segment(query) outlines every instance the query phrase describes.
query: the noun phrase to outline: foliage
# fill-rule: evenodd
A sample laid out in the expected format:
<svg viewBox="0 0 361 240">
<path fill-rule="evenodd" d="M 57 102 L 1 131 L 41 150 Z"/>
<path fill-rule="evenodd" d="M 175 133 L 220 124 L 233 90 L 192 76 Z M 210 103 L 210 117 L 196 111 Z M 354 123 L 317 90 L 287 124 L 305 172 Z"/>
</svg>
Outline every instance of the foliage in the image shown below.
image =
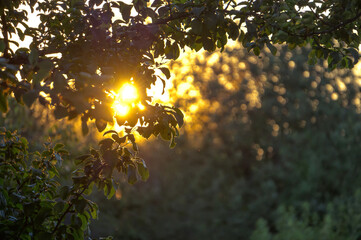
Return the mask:
<svg viewBox="0 0 361 240">
<path fill-rule="evenodd" d="M 95 204 L 83 198 L 83 192 L 81 188 L 61 186 L 58 179 L 59 174 L 58 170 L 62 163 L 62 155 L 67 154 L 62 144 L 56 144 L 53 148 L 49 143 L 45 144 L 45 149 L 42 153 L 36 152 L 28 152 L 28 143 L 26 139 L 8 131 L 1 130 L 1 190 L 0 194 L 1 202 L 1 210 L 0 233 L 3 239 L 51 239 L 55 237 L 58 239 L 83 239 L 83 232 L 87 227 L 88 221 L 91 215 L 95 218 L 97 211 Z M 66 216 L 68 219 L 68 224 L 63 221 Z"/>
<path fill-rule="evenodd" d="M 102 213 L 99 220 L 94 222 L 91 228 L 94 234 L 111 233 L 114 237 L 124 239 L 249 239 L 254 231 L 261 232 L 256 228 L 258 219 L 264 219 L 270 236 L 276 236 L 279 231 L 301 237 L 303 225 L 316 235 L 322 232 L 323 227 L 330 226 L 345 230 L 335 234 L 332 229 L 326 230 L 331 235 L 345 240 L 360 233 L 357 218 L 359 212 L 357 192 L 361 182 L 357 169 L 361 167 L 359 146 L 360 140 L 360 107 L 358 100 L 360 95 L 358 81 L 350 71 L 343 70 L 331 72 L 319 65 L 309 66 L 305 63 L 310 49 L 298 49 L 292 54 L 285 49 L 279 48 L 275 57 L 267 50 L 261 53 L 261 59 L 249 55 L 242 47 L 237 46 L 224 52 L 194 56 L 196 64 L 189 68 L 188 61 L 173 64 L 171 70 L 181 79 L 175 79 L 173 96 L 179 91 L 184 98 L 178 98 L 176 102 L 185 112 L 186 118 L 197 119 L 186 123 L 185 131 L 176 148 L 171 151 L 155 141 L 142 146 L 144 156 L 151 162 L 150 169 L 152 176 L 146 183 L 132 187 L 120 185 L 121 196 L 105 205 L 100 196 L 96 198 Z M 183 92 L 184 80 L 188 81 L 190 89 Z M 285 230 L 289 218 L 296 224 Z M 196 88 L 201 94 L 194 97 L 190 92 Z M 200 107 L 194 113 L 191 109 L 194 104 Z M 314 215 L 318 219 L 317 225 L 312 221 Z M 309 216 L 310 220 L 301 218 L 302 214 Z M 280 213 L 282 206 L 286 213 Z M 342 210 L 345 205 L 350 210 Z"/>
<path fill-rule="evenodd" d="M 223 50 L 229 39 L 240 41 L 247 50 L 258 56 L 266 45 L 274 56 L 278 51 L 274 44 L 285 43 L 289 48 L 310 45 L 309 62 L 313 64 L 319 59 L 327 60 L 329 68 L 352 68 L 359 58 L 358 54 L 361 7 L 360 1 L 301 1 L 292 0 L 280 1 L 258 0 L 254 1 L 202 0 L 187 1 L 183 0 L 165 1 L 133 0 L 130 5 L 121 1 L 84 0 L 60 1 L 6 0 L 0 2 L 0 24 L 1 28 L 0 51 L 0 110 L 8 113 L 10 97 L 30 108 L 36 101 L 52 110 L 55 119 L 80 119 L 83 135 L 89 132 L 88 125 L 92 120 L 100 133 L 116 123 L 124 128 L 124 132 L 112 130 L 105 132 L 106 137 L 99 142 L 99 150 L 92 149 L 89 154 L 81 156 L 78 160 L 82 165 L 73 178 L 73 187 L 65 191 L 62 214 L 56 218 L 56 214 L 38 218 L 44 223 L 38 229 L 28 230 L 28 221 L 34 222 L 37 218 L 19 218 L 24 233 L 58 235 L 65 238 L 68 233 L 80 239 L 89 219 L 87 211 L 93 207 L 83 196 L 95 185 L 109 197 L 114 194 L 118 173 L 126 175 L 129 183 L 134 183 L 139 179 L 145 180 L 150 176 L 146 164 L 140 157 L 135 137 L 135 131 L 146 139 L 156 135 L 170 142 L 170 147 L 175 147 L 175 137 L 179 135 L 178 130 L 183 124 L 183 113 L 177 108 L 152 102 L 146 91 L 159 79 L 163 82 L 171 76 L 171 71 L 163 64 L 172 59 L 176 59 L 185 48 L 213 51 L 218 48 Z M 311 126 L 307 134 L 311 134 L 315 129 L 312 117 L 328 119 L 321 106 L 328 110 L 328 104 L 321 105 L 315 117 L 312 108 L 313 94 L 318 95 L 318 91 L 306 91 L 312 95 L 292 92 L 285 98 L 290 105 L 279 106 L 277 111 L 273 112 L 273 107 L 246 110 L 249 117 L 244 123 L 232 122 L 230 118 L 217 121 L 221 115 L 215 116 L 216 123 L 228 126 L 224 132 L 206 132 L 209 141 L 217 138 L 231 146 L 225 156 L 239 149 L 241 161 L 228 163 L 243 166 L 239 173 L 247 179 L 252 175 L 254 165 L 251 161 L 271 149 L 285 158 L 289 153 L 280 151 L 279 142 L 286 144 L 288 139 L 303 145 L 303 124 Z M 137 103 L 133 104 L 130 112 L 127 116 L 115 115 L 112 106 L 116 96 L 112 93 L 126 82 L 138 87 L 139 103 L 146 107 L 143 111 Z M 56 151 L 47 148 L 49 155 L 34 155 L 33 163 L 57 159 Z M 53 195 L 37 196 L 37 191 L 34 196 L 29 195 L 24 199 L 37 197 L 46 209 L 54 205 L 54 199 L 47 199 Z M 42 166 L 39 184 L 53 181 L 48 168 L 55 165 Z M 35 27 L 28 26 L 28 14 L 35 10 L 42 22 Z M 304 107 L 311 118 L 299 119 L 299 103 L 305 103 Z M 249 101 L 239 102 L 240 95 L 234 94 L 231 99 L 219 98 L 228 103 L 243 104 Z M 270 146 L 266 145 L 277 136 L 269 132 L 269 128 L 277 129 L 277 124 L 281 136 Z M 21 40 L 32 39 L 29 47 L 19 47 L 19 42 L 13 35 Z M 337 146 L 332 137 L 326 133 L 319 138 Z M 338 136 L 347 130 L 346 123 L 333 131 Z M 73 216 L 73 225 L 63 225 L 68 213 Z M 24 146 L 13 153 L 23 152 L 24 159 L 27 154 Z M 311 97 L 312 101 L 299 101 L 300 96 Z M 235 108 L 226 104 L 222 116 L 229 114 L 227 107 Z M 23 217 L 20 203 L 15 212 Z M 292 114 L 277 115 L 284 109 Z M 16 161 L 5 156 L 3 162 Z M 294 90 L 294 81 L 286 87 Z M 32 171 L 24 165 L 22 171 Z M 16 171 L 15 177 L 25 177 Z M 13 226 L 8 221 L 3 227 Z M 261 138 L 263 131 L 270 133 Z M 4 135 L 10 140 L 17 137 Z M 42 216 L 39 206 L 37 216 Z M 350 144 L 347 139 L 341 144 Z M 14 187 L 5 191 L 16 191 Z M 348 98 L 356 97 L 349 93 Z M 339 117 L 339 112 L 332 112 Z M 351 105 L 347 112 L 353 110 Z M 353 114 L 350 121 L 354 121 Z"/>
<path fill-rule="evenodd" d="M 197 50 L 203 48 L 212 52 L 217 48 L 223 49 L 229 39 L 238 40 L 248 49 L 258 55 L 265 45 L 275 54 L 277 50 L 272 44 L 287 43 L 290 48 L 311 44 L 310 63 L 315 63 L 316 58 L 327 59 L 330 68 L 341 67 L 351 67 L 358 61 L 359 31 L 361 8 L 359 1 L 297 1 L 293 0 L 281 1 L 251 1 L 205 0 L 187 1 L 183 0 L 165 1 L 134 0 L 131 5 L 120 1 L 75 0 L 69 1 L 15 1 L 5 0 L 0 4 L 2 35 L 0 47 L 2 54 L 0 63 L 3 69 L 1 73 L 2 84 L 0 98 L 0 107 L 3 112 L 8 111 L 7 97 L 13 95 L 19 103 L 23 103 L 30 107 L 37 98 L 43 105 L 52 106 L 56 119 L 81 117 L 84 135 L 88 132 L 88 120 L 95 120 L 98 131 L 103 131 L 108 124 L 113 125 L 115 120 L 120 125 L 139 132 L 145 138 L 160 135 L 163 139 L 171 141 L 171 146 L 175 145 L 174 140 L 183 121 L 181 112 L 176 108 L 171 108 L 158 104 L 152 105 L 146 91 L 158 78 L 162 79 L 156 71 L 162 72 L 168 79 L 170 75 L 169 69 L 161 66 L 165 59 L 177 59 L 182 49 L 186 47 Z M 123 82 L 131 82 L 138 87 L 140 102 L 147 108 L 143 112 L 135 105 L 127 116 L 115 116 L 111 107 L 114 100 L 111 91 L 117 89 Z M 29 10 L 20 6 L 28 6 L 32 12 L 36 9 L 41 21 L 38 27 L 29 27 L 27 23 Z M 29 48 L 17 48 L 18 42 L 11 39 L 13 33 L 23 40 L 27 37 L 33 38 Z M 20 74 L 22 82 L 16 75 Z M 140 127 L 135 127 L 139 121 Z"/>
</svg>

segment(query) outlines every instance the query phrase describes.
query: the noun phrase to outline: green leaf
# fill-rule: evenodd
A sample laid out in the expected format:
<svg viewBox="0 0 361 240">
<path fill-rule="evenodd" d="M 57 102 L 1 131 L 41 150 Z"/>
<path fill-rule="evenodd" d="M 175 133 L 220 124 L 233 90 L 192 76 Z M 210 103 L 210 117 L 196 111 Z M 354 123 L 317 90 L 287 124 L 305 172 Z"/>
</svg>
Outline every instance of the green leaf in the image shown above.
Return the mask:
<svg viewBox="0 0 361 240">
<path fill-rule="evenodd" d="M 229 30 L 228 32 L 229 36 L 232 40 L 236 40 L 239 36 L 239 30 L 238 26 L 235 22 L 231 21 L 229 24 Z"/>
<path fill-rule="evenodd" d="M 68 199 L 67 198 L 70 194 L 70 188 L 67 186 L 63 186 L 59 191 L 59 197 L 64 200 Z"/>
<path fill-rule="evenodd" d="M 257 56 L 261 55 L 260 54 L 260 48 L 257 46 L 256 45 L 253 49 L 254 54 Z"/>
<path fill-rule="evenodd" d="M 88 204 L 86 199 L 81 199 L 75 202 L 75 208 L 77 212 L 82 213 L 84 212 L 85 208 L 87 205 Z"/>
<path fill-rule="evenodd" d="M 23 100 L 26 105 L 30 108 L 34 102 L 37 98 L 38 96 L 38 92 L 35 90 L 31 90 L 27 92 L 23 95 Z"/>
<path fill-rule="evenodd" d="M 135 167 L 131 165 L 129 165 L 128 168 L 128 182 L 129 184 L 133 184 L 137 182 L 137 178 L 136 171 Z"/>
<path fill-rule="evenodd" d="M 131 10 L 133 6 L 134 5 L 129 5 L 119 1 L 118 2 L 120 5 L 120 11 L 122 15 L 124 21 L 129 22 L 131 11 Z"/>
<path fill-rule="evenodd" d="M 203 6 L 201 7 L 196 7 L 192 8 L 192 12 L 195 16 L 199 17 L 205 9 L 205 7 Z"/>
<path fill-rule="evenodd" d="M 137 162 L 137 166 L 139 175 L 140 175 L 142 180 L 145 181 L 149 178 L 149 171 L 146 165 L 144 160 L 143 159 L 139 159 Z"/>
<path fill-rule="evenodd" d="M 358 61 L 360 56 L 358 51 L 356 49 L 352 48 L 348 48 L 347 51 L 351 54 L 354 59 L 354 63 L 355 65 Z"/>
<path fill-rule="evenodd" d="M 60 143 L 57 143 L 54 147 L 54 151 L 58 151 L 64 147 L 64 144 Z"/>
<path fill-rule="evenodd" d="M 49 76 L 50 73 L 53 67 L 53 63 L 49 60 L 46 59 L 46 60 L 41 61 L 38 65 L 39 69 L 37 73 L 38 74 L 35 74 L 33 78 L 34 84 L 38 84 L 39 83 L 44 79 Z"/>
<path fill-rule="evenodd" d="M 170 148 L 174 148 L 176 146 L 175 137 L 175 133 L 172 131 L 171 141 L 169 146 Z"/>
<path fill-rule="evenodd" d="M 273 46 L 270 42 L 267 42 L 266 44 L 270 51 L 271 51 L 272 55 L 276 55 L 277 51 L 277 48 Z"/>
<path fill-rule="evenodd" d="M 107 183 L 104 189 L 104 194 L 106 195 L 107 199 L 111 199 L 114 195 L 115 193 L 115 189 L 112 183 L 110 182 L 108 183 Z"/>
<path fill-rule="evenodd" d="M 205 18 L 205 25 L 209 31 L 215 32 L 217 29 L 218 19 L 217 15 L 216 15 L 212 13 L 213 14 L 207 14 Z"/>
</svg>

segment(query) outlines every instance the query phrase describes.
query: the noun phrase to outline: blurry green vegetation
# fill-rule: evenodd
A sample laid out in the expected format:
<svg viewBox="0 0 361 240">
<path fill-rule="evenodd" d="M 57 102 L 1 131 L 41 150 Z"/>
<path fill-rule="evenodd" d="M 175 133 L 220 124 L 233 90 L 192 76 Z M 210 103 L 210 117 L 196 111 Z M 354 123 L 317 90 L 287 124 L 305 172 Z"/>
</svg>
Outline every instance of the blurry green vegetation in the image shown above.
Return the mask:
<svg viewBox="0 0 361 240">
<path fill-rule="evenodd" d="M 357 239 L 361 236 L 360 220 L 360 184 L 361 154 L 360 150 L 361 122 L 359 99 L 359 82 L 350 71 L 341 70 L 330 72 L 318 65 L 312 66 L 306 64 L 308 49 L 297 49 L 293 54 L 281 48 L 276 58 L 267 52 L 262 53 L 260 58 L 249 56 L 243 49 L 236 47 L 221 54 L 191 55 L 182 62 L 173 63 L 172 70 L 175 74 L 172 96 L 175 104 L 185 111 L 187 120 L 183 136 L 174 150 L 170 150 L 163 142 L 153 141 L 142 146 L 142 155 L 149 163 L 151 176 L 148 182 L 130 186 L 126 184 L 120 188 L 111 203 L 105 202 L 101 196 L 95 197 L 101 212 L 100 219 L 93 224 L 92 229 L 94 235 L 112 234 L 116 239 L 250 239 L 254 240 L 275 239 Z"/>
</svg>

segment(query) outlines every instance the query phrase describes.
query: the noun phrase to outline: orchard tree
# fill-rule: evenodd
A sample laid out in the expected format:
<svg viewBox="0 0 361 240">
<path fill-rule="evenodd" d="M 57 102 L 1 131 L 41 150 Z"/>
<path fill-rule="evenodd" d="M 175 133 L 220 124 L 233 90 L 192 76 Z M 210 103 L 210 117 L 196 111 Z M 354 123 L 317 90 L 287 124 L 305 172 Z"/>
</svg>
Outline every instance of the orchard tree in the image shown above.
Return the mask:
<svg viewBox="0 0 361 240">
<path fill-rule="evenodd" d="M 89 122 L 94 121 L 99 132 L 116 123 L 124 128 L 124 133 L 110 130 L 103 133 L 106 137 L 99 142 L 99 150 L 92 149 L 89 154 L 79 157 L 82 167 L 73 178 L 74 184 L 63 200 L 66 205 L 57 221 L 53 221 L 43 232 L 59 238 L 72 233 L 74 237 L 80 234 L 60 227 L 66 215 L 85 211 L 75 211 L 79 201 L 94 183 L 110 197 L 114 192 L 112 175 L 114 171 L 126 173 L 130 184 L 140 179 L 145 180 L 150 176 L 145 163 L 139 156 L 134 131 L 146 138 L 159 135 L 174 147 L 178 130 L 183 124 L 183 115 L 179 108 L 153 103 L 147 91 L 158 79 L 164 83 L 172 75 L 165 65 L 169 60 L 176 59 L 186 47 L 198 51 L 203 48 L 208 51 L 223 50 L 229 40 L 240 41 L 247 50 L 259 55 L 262 48 L 267 47 L 275 55 L 278 49 L 273 44 L 287 44 L 290 49 L 300 46 L 310 45 L 309 63 L 316 63 L 318 59 L 327 59 L 330 68 L 352 68 L 359 59 L 361 2 L 357 0 L 332 0 L 324 1 L 282 0 L 277 1 L 263 0 L 246 1 L 226 0 L 135 0 L 131 1 L 95 0 L 73 0 L 69 1 L 53 0 L 2 0 L 0 4 L 1 27 L 0 50 L 0 111 L 8 112 L 8 98 L 15 98 L 17 102 L 31 107 L 35 101 L 51 109 L 56 119 L 66 118 L 70 120 L 80 118 L 83 133 L 87 135 Z M 29 27 L 28 12 L 35 12 L 42 22 L 36 27 Z M 31 42 L 28 48 L 19 47 L 19 41 L 31 38 Z M 4 153 L 1 157 L 2 164 L 10 157 Z M 52 156 L 54 149 L 42 157 Z M 50 221 L 47 215 L 40 221 Z M 34 170 L 44 166 L 35 165 Z M 121 101 L 121 107 L 115 107 Z M 54 200 L 51 193 L 48 198 Z M 88 209 L 93 207 L 85 204 Z"/>
</svg>

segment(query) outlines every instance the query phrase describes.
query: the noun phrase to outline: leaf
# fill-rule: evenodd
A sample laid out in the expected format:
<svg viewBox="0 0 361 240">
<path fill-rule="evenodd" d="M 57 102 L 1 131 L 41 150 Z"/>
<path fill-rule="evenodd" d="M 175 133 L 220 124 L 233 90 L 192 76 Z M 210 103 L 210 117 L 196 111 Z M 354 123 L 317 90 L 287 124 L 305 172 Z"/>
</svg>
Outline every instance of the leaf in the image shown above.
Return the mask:
<svg viewBox="0 0 361 240">
<path fill-rule="evenodd" d="M 133 184 L 137 182 L 137 178 L 136 171 L 135 167 L 131 165 L 129 165 L 128 168 L 128 182 L 129 184 Z"/>
<path fill-rule="evenodd" d="M 210 38 L 208 37 L 204 37 L 203 39 L 202 37 L 203 47 L 206 51 L 214 51 L 215 49 L 215 45 L 214 41 Z"/>
<path fill-rule="evenodd" d="M 112 138 L 119 144 L 122 144 L 126 142 L 127 137 L 125 136 L 120 138 L 118 135 L 119 134 L 112 134 Z"/>
<path fill-rule="evenodd" d="M 205 18 L 205 25 L 210 31 L 215 32 L 217 29 L 218 22 L 218 18 L 217 15 L 216 15 L 212 13 L 213 14 L 207 14 Z"/>
<path fill-rule="evenodd" d="M 229 30 L 228 32 L 229 36 L 232 40 L 236 40 L 238 38 L 239 34 L 239 30 L 238 26 L 235 22 L 231 21 L 229 25 Z"/>
<path fill-rule="evenodd" d="M 104 131 L 107 126 L 107 122 L 102 119 L 96 119 L 95 123 L 98 130 L 100 132 Z"/>
<path fill-rule="evenodd" d="M 257 46 L 256 45 L 253 49 L 254 54 L 257 56 L 261 55 L 260 54 L 260 48 Z"/>
<path fill-rule="evenodd" d="M 105 186 L 104 191 L 104 195 L 108 198 L 106 199 L 110 199 L 114 196 L 115 192 L 115 189 L 112 183 L 110 182 L 108 182 Z"/>
<path fill-rule="evenodd" d="M 67 115 L 68 117 L 68 112 L 66 108 L 61 106 L 57 105 L 54 111 L 54 115 L 56 119 L 61 119 L 66 117 Z"/>
<path fill-rule="evenodd" d="M 175 137 L 175 133 L 172 131 L 171 141 L 169 146 L 170 148 L 174 148 L 176 146 Z"/>
<path fill-rule="evenodd" d="M 358 51 L 356 49 L 352 48 L 348 48 L 347 50 L 350 54 L 351 52 L 351 54 L 354 59 L 354 63 L 355 65 L 358 61 L 360 56 Z"/>
<path fill-rule="evenodd" d="M 1 88 L 0 90 L 0 111 L 4 113 L 6 113 L 8 110 L 8 103 L 7 98 L 4 94 Z"/>
<path fill-rule="evenodd" d="M 162 72 L 166 77 L 168 80 L 171 76 L 170 71 L 168 68 L 163 67 L 158 69 L 162 71 Z"/>
<path fill-rule="evenodd" d="M 54 147 L 54 151 L 58 151 L 64 147 L 65 145 L 61 143 L 57 143 Z"/>
<path fill-rule="evenodd" d="M 33 80 L 35 84 L 37 84 L 41 82 L 44 79 L 49 76 L 50 73 L 53 67 L 53 63 L 49 60 L 42 60 L 38 65 L 39 69 L 37 73 L 37 74 L 34 75 Z"/>
<path fill-rule="evenodd" d="M 119 159 L 118 158 L 118 154 L 116 150 L 108 150 L 104 152 L 103 157 L 103 158 L 106 164 L 107 163 L 112 169 L 115 166 Z"/>
<path fill-rule="evenodd" d="M 277 51 L 277 48 L 273 46 L 270 42 L 267 42 L 266 44 L 270 51 L 271 51 L 272 55 L 276 55 Z"/>
<path fill-rule="evenodd" d="M 70 188 L 67 186 L 63 186 L 59 191 L 59 197 L 64 200 L 66 200 L 70 193 Z"/>
<path fill-rule="evenodd" d="M 31 90 L 27 92 L 23 95 L 23 100 L 26 105 L 30 108 L 34 102 L 37 98 L 38 96 L 38 92 L 35 90 Z"/>
<path fill-rule="evenodd" d="M 191 27 L 193 32 L 198 35 L 202 35 L 203 31 L 203 23 L 198 19 L 196 19 L 191 22 Z"/>
<path fill-rule="evenodd" d="M 75 208 L 77 212 L 82 213 L 84 212 L 85 208 L 87 205 L 87 200 L 83 199 L 81 199 L 75 202 Z"/>
<path fill-rule="evenodd" d="M 118 2 L 120 5 L 120 11 L 122 15 L 124 21 L 129 22 L 131 11 L 131 10 L 133 6 L 134 5 L 129 5 L 119 1 Z"/>
<path fill-rule="evenodd" d="M 176 112 L 174 113 L 173 114 L 176 119 L 178 123 L 178 126 L 181 127 L 183 126 L 184 122 L 184 116 L 181 110 L 175 107 L 173 108 L 172 109 Z"/>
<path fill-rule="evenodd" d="M 35 65 L 37 62 L 39 57 L 39 53 L 37 49 L 35 48 L 31 48 L 31 51 L 28 57 L 29 62 L 31 65 Z"/>
<path fill-rule="evenodd" d="M 191 10 L 194 15 L 198 17 L 202 14 L 201 13 L 205 10 L 205 7 L 203 6 L 201 7 L 195 7 L 191 9 L 193 10 Z"/>
<path fill-rule="evenodd" d="M 81 124 L 82 129 L 82 133 L 84 136 L 88 134 L 89 130 L 88 126 L 87 125 L 87 120 L 83 120 L 83 118 Z"/>
<path fill-rule="evenodd" d="M 111 148 L 113 143 L 114 143 L 114 140 L 110 138 L 106 138 L 104 139 L 98 142 L 100 143 L 97 144 L 101 145 L 102 149 L 109 149 Z"/>
<path fill-rule="evenodd" d="M 162 5 L 162 0 L 154 0 L 154 1 L 151 6 L 152 7 L 158 7 Z"/>
<path fill-rule="evenodd" d="M 146 165 L 144 160 L 143 159 L 139 159 L 137 162 L 137 166 L 139 175 L 140 175 L 142 180 L 145 181 L 149 178 L 149 171 Z"/>
</svg>

